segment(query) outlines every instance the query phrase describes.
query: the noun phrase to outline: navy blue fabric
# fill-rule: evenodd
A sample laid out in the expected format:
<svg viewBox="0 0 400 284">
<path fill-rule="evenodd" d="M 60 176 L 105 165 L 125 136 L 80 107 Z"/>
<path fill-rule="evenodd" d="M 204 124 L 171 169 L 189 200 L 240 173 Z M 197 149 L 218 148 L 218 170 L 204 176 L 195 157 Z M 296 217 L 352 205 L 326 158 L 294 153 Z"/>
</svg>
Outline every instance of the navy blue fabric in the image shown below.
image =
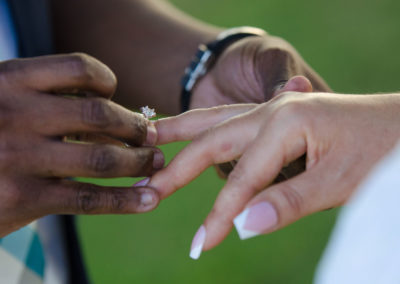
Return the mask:
<svg viewBox="0 0 400 284">
<path fill-rule="evenodd" d="M 52 30 L 51 26 L 49 5 L 47 0 L 8 0 L 9 5 L 12 13 L 16 30 L 18 35 L 19 45 L 19 57 L 30 57 L 50 54 L 54 51 L 53 49 Z"/>
</svg>

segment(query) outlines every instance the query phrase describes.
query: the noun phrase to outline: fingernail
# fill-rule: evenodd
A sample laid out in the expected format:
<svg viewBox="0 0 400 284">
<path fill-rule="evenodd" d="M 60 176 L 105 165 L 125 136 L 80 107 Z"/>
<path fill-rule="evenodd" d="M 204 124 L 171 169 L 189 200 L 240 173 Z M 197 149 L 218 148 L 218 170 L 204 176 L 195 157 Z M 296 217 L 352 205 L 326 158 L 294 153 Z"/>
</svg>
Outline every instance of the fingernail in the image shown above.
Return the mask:
<svg viewBox="0 0 400 284">
<path fill-rule="evenodd" d="M 294 76 L 296 77 L 292 77 L 286 84 L 284 88 L 286 91 L 303 92 L 312 92 L 313 88 L 311 83 L 306 77 L 302 76 Z"/>
<path fill-rule="evenodd" d="M 294 77 L 290 79 L 284 86 L 284 88 L 290 91 L 294 91 L 299 89 L 302 86 L 298 84 L 300 83 L 299 82 L 297 78 L 298 77 Z"/>
<path fill-rule="evenodd" d="M 146 206 L 153 205 L 155 201 L 154 194 L 149 192 L 144 192 L 141 194 L 140 201 L 140 202 L 142 206 Z"/>
<path fill-rule="evenodd" d="M 162 169 L 164 165 L 165 159 L 164 161 L 164 156 L 162 152 L 158 150 L 154 152 L 153 163 L 153 168 L 156 169 Z"/>
<path fill-rule="evenodd" d="M 206 236 L 206 230 L 203 224 L 198 230 L 195 235 L 192 242 L 191 246 L 190 257 L 195 260 L 199 258 L 201 254 L 205 240 Z"/>
<path fill-rule="evenodd" d="M 153 122 L 149 121 L 148 124 L 147 131 L 147 135 L 146 140 L 144 144 L 148 146 L 153 146 L 156 144 L 157 140 L 157 131 L 155 127 Z"/>
<path fill-rule="evenodd" d="M 244 240 L 259 235 L 264 232 L 273 227 L 277 224 L 278 219 L 276 211 L 272 204 L 268 202 L 260 202 L 246 209 L 234 219 L 234 224 L 239 235 L 240 239 Z"/>
<path fill-rule="evenodd" d="M 141 180 L 133 185 L 133 187 L 143 187 L 147 185 L 150 180 L 150 178 L 146 178 L 142 180 Z"/>
</svg>

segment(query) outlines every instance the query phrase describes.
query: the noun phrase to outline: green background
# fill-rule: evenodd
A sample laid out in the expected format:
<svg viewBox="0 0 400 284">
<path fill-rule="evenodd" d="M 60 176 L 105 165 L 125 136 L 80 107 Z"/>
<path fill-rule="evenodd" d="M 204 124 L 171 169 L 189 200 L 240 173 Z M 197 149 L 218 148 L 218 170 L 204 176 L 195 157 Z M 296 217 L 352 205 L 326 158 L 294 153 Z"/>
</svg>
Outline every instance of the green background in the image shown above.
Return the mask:
<svg viewBox="0 0 400 284">
<path fill-rule="evenodd" d="M 223 283 L 311 283 L 314 271 L 328 239 L 336 214 L 336 210 L 322 212 L 306 218 L 278 232 L 241 242 L 234 231 L 221 245 L 211 251 L 205 252 L 198 261 L 191 260 L 188 255 L 192 237 L 209 211 L 216 196 L 223 183 L 211 169 L 184 189 L 162 203 L 158 209 L 149 214 L 130 216 L 101 216 L 79 217 L 78 223 L 85 257 L 91 277 L 96 284 L 105 283 Z M 400 9 L 400 1 L 342 0 L 331 1 L 317 0 L 296 1 L 280 0 L 175 0 L 171 1 L 185 11 L 200 19 L 221 26 L 253 25 L 266 29 L 269 33 L 283 37 L 293 44 L 314 69 L 322 75 L 335 91 L 349 93 L 389 92 L 398 90 L 398 78 L 400 33 L 398 13 Z M 181 148 L 182 143 L 162 147 L 168 160 Z M 119 179 L 101 182 L 105 184 L 130 185 L 134 179 Z"/>
</svg>

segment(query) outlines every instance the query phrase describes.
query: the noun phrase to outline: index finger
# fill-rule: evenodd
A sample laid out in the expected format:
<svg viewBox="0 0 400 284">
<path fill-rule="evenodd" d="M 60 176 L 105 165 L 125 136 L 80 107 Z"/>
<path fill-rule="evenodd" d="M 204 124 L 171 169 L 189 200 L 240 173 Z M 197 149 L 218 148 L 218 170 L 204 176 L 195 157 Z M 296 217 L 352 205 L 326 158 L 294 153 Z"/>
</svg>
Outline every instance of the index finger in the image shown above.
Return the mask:
<svg viewBox="0 0 400 284">
<path fill-rule="evenodd" d="M 251 110 L 258 106 L 258 104 L 235 104 L 233 105 L 226 105 L 205 109 L 197 109 L 186 112 L 180 115 L 159 120 L 154 122 L 154 124 L 157 130 L 158 136 L 157 144 L 160 145 L 180 141 L 185 141 L 192 140 L 201 133 L 213 126 L 232 117 L 242 114 Z"/>
<path fill-rule="evenodd" d="M 165 198 L 197 177 L 203 171 L 211 165 L 222 163 L 236 159 L 243 153 L 248 143 L 254 139 L 258 132 L 258 123 L 248 123 L 252 117 L 253 110 L 242 115 L 231 118 L 211 128 L 205 132 L 185 148 L 172 160 L 168 166 L 155 174 L 151 179 L 148 186 L 155 188 L 159 191 L 161 198 Z"/>
<path fill-rule="evenodd" d="M 90 56 L 80 53 L 74 53 L 72 54 L 54 55 L 12 60 L 2 63 L 0 72 L 6 75 L 9 80 L 19 81 L 24 86 L 43 92 L 68 92 L 85 91 L 108 98 L 112 96 L 116 88 L 116 78 L 112 71 L 105 65 L 98 60 Z"/>
<path fill-rule="evenodd" d="M 208 250 L 220 243 L 227 235 L 232 227 L 234 218 L 240 213 L 253 196 L 271 184 L 284 165 L 294 160 L 302 155 L 306 152 L 306 141 L 304 130 L 295 123 L 287 124 L 284 122 L 267 124 L 263 126 L 264 132 L 257 137 L 254 142 L 243 155 L 230 175 L 226 184 L 219 194 L 216 200 L 213 208 L 204 223 L 205 229 L 207 232 L 207 237 L 204 244 L 204 249 Z M 267 148 L 265 146 L 265 140 L 270 142 Z M 286 124 L 288 127 L 282 127 Z"/>
</svg>

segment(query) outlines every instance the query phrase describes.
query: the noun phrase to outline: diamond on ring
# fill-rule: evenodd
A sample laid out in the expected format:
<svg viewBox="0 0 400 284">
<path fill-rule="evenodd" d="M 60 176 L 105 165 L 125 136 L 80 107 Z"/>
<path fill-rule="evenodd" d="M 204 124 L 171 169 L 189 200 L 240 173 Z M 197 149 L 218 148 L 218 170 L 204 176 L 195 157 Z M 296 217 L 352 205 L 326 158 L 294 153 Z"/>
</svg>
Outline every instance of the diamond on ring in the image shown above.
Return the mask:
<svg viewBox="0 0 400 284">
<path fill-rule="evenodd" d="M 142 113 L 145 117 L 145 118 L 149 119 L 155 117 L 156 115 L 155 109 L 152 109 L 147 106 L 143 107 L 140 108 L 140 109 Z"/>
</svg>

